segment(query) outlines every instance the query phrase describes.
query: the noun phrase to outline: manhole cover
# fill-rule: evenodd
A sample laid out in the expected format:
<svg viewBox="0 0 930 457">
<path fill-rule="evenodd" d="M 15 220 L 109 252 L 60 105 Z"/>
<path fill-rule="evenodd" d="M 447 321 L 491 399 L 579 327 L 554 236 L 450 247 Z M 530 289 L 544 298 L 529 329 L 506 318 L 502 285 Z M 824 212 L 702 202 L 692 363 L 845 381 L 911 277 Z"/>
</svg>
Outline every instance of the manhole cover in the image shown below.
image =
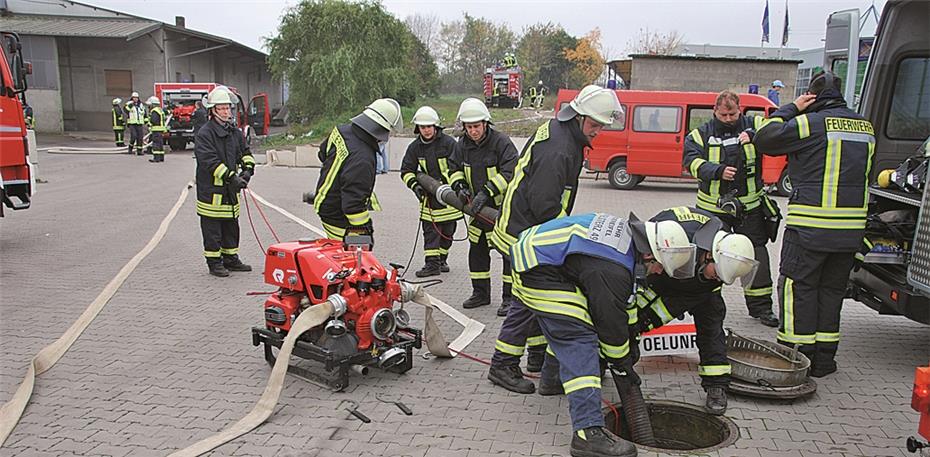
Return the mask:
<svg viewBox="0 0 930 457">
<path fill-rule="evenodd" d="M 639 448 L 660 452 L 676 454 L 690 454 L 696 452 L 711 452 L 732 445 L 739 437 L 738 429 L 735 423 L 726 417 L 710 415 L 699 407 L 684 403 L 669 401 L 646 401 L 656 441 L 658 447 L 650 447 L 637 444 Z M 613 408 L 604 408 L 606 424 L 609 430 L 627 440 L 631 440 L 627 424 L 620 403 L 615 403 Z M 620 414 L 619 421 L 614 411 Z"/>
</svg>

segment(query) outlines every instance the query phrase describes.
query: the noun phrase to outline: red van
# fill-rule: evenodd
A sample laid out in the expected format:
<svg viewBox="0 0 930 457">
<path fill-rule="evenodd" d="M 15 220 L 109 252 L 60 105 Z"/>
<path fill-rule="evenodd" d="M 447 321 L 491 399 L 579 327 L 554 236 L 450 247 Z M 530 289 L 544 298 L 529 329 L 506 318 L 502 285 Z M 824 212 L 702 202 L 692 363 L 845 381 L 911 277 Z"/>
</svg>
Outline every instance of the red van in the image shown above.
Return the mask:
<svg viewBox="0 0 930 457">
<path fill-rule="evenodd" d="M 693 129 L 712 119 L 714 103 L 718 94 L 710 92 L 681 92 L 618 90 L 617 94 L 626 114 L 625 118 L 606 128 L 594 139 L 592 148 L 586 151 L 585 168 L 594 172 L 606 172 L 611 185 L 619 189 L 632 189 L 648 176 L 659 177 L 692 177 L 682 165 L 683 144 L 685 136 Z M 766 185 L 776 184 L 778 191 L 784 195 L 790 194 L 790 184 L 787 179 L 786 158 L 765 156 L 763 160 L 763 180 Z M 766 116 L 777 108 L 770 100 L 763 96 L 755 94 L 740 94 L 740 104 L 744 114 Z M 557 109 L 570 102 L 577 94 L 577 90 L 561 89 L 558 94 L 556 105 Z"/>
</svg>

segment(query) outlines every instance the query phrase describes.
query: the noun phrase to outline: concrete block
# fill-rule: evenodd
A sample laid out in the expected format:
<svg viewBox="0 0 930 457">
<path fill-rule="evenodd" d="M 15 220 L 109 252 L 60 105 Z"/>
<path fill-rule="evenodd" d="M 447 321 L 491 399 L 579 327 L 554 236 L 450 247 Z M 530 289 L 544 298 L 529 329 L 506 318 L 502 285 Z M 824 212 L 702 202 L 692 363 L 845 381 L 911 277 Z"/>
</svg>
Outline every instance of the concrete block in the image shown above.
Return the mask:
<svg viewBox="0 0 930 457">
<path fill-rule="evenodd" d="M 268 163 L 274 166 L 283 166 L 292 167 L 296 165 L 296 152 L 289 150 L 270 150 L 265 153 L 268 159 Z"/>
<path fill-rule="evenodd" d="M 322 165 L 317 154 L 318 149 L 318 145 L 297 145 L 295 153 L 295 167 L 319 167 Z"/>
</svg>

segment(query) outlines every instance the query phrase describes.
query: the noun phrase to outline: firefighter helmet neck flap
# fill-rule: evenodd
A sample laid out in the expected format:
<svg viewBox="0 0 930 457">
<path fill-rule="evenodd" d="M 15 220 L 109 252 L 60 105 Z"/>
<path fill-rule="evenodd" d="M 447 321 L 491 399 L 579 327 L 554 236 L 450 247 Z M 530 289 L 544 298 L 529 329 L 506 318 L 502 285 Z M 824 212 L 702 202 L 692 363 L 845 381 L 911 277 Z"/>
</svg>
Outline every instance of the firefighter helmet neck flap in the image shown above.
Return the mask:
<svg viewBox="0 0 930 457">
<path fill-rule="evenodd" d="M 383 98 L 374 101 L 369 105 L 362 112 L 351 119 L 351 122 L 372 136 L 379 142 L 386 142 L 392 132 L 395 132 L 403 127 L 403 122 L 401 110 L 399 103 L 393 99 L 389 98 Z"/>
</svg>

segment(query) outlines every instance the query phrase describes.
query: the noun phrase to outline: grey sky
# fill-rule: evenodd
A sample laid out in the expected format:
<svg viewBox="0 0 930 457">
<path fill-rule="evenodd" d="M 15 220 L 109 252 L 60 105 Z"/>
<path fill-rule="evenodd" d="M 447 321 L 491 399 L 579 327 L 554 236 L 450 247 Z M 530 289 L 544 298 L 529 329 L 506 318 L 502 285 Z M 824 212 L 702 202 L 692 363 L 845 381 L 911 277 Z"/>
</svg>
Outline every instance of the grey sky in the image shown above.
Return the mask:
<svg viewBox="0 0 930 457">
<path fill-rule="evenodd" d="M 629 0 L 560 2 L 519 0 L 489 1 L 384 0 L 385 8 L 400 19 L 415 13 L 434 14 L 443 21 L 461 18 L 464 13 L 498 22 L 506 22 L 518 33 L 523 27 L 539 22 L 558 22 L 572 35 L 581 36 L 597 26 L 601 29 L 604 47 L 610 57 L 618 57 L 623 54 L 628 44 L 641 28 L 662 32 L 678 30 L 689 43 L 760 46 L 762 16 L 766 0 L 660 0 L 638 1 Z M 172 23 L 176 15 L 185 16 L 188 28 L 230 38 L 258 49 L 263 49 L 263 38 L 276 33 L 279 20 L 287 8 L 297 4 L 297 0 L 82 0 L 93 5 Z M 857 8 L 864 13 L 873 0 L 833 0 L 817 1 L 789 0 L 790 14 L 789 47 L 805 49 L 821 47 L 828 13 L 842 9 Z M 770 42 L 765 47 L 777 47 L 781 41 L 785 7 L 785 0 L 770 0 Z M 875 0 L 874 4 L 880 12 L 886 0 Z M 875 29 L 873 20 L 864 27 L 869 32 Z"/>
</svg>

